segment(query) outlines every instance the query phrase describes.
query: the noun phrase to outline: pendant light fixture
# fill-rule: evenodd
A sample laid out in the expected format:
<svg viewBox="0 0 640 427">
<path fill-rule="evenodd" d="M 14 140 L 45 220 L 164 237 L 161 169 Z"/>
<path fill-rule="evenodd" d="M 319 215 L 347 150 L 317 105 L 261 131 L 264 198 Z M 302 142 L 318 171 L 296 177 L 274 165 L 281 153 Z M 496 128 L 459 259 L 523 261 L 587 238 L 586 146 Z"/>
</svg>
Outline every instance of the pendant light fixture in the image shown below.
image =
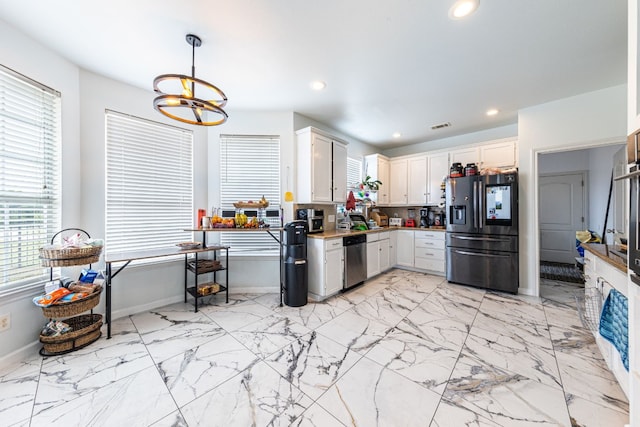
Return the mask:
<svg viewBox="0 0 640 427">
<path fill-rule="evenodd" d="M 154 91 L 160 95 L 155 98 L 153 103 L 156 110 L 168 117 L 189 124 L 207 126 L 215 126 L 224 123 L 229 117 L 222 107 L 226 105 L 227 97 L 221 90 L 212 84 L 195 77 L 195 48 L 201 46 L 202 42 L 198 36 L 191 34 L 186 34 L 186 42 L 192 46 L 192 59 L 191 76 L 180 74 L 164 74 L 156 77 L 153 84 Z M 208 120 L 209 115 L 215 115 L 218 120 Z"/>
</svg>

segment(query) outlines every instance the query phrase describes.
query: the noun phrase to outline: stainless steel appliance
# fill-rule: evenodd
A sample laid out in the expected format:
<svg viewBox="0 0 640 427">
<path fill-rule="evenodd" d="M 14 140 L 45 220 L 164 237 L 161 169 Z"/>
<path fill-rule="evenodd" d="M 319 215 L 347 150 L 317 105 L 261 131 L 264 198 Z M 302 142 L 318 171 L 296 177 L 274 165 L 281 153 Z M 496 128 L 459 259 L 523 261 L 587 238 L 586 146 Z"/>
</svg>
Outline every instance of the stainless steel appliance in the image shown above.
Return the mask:
<svg viewBox="0 0 640 427">
<path fill-rule="evenodd" d="M 630 277 L 633 282 L 640 285 L 640 208 L 639 210 L 640 200 L 640 165 L 635 165 L 630 167 L 628 174 L 616 179 L 629 179 L 630 194 L 629 203 L 629 231 L 627 251 L 628 261 L 628 267 L 630 271 Z"/>
<path fill-rule="evenodd" d="M 345 278 L 343 288 L 345 290 L 357 285 L 365 281 L 367 277 L 366 264 L 366 260 L 367 256 L 366 251 L 366 235 L 364 234 L 348 236 L 343 238 L 345 270 Z"/>
<path fill-rule="evenodd" d="M 451 282 L 469 285 L 489 289 L 517 293 L 519 285 L 518 226 L 518 181 L 516 173 L 505 174 L 448 178 L 446 189 L 446 234 L 447 280 Z"/>
<path fill-rule="evenodd" d="M 428 226 L 433 225 L 429 223 L 429 210 L 425 208 L 421 209 L 420 210 L 420 227 L 423 228 L 430 227 Z"/>
<path fill-rule="evenodd" d="M 302 220 L 307 222 L 308 226 L 308 233 L 318 233 L 324 231 L 324 211 L 319 209 L 297 209 L 296 214 L 297 220 Z"/>
</svg>

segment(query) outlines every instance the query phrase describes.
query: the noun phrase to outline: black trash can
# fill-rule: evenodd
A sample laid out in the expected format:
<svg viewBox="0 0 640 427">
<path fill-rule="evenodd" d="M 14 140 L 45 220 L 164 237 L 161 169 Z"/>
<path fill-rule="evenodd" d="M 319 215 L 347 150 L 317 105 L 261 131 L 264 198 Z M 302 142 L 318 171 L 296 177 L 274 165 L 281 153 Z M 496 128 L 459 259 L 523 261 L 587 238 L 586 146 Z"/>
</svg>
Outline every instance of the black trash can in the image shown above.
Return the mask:
<svg viewBox="0 0 640 427">
<path fill-rule="evenodd" d="M 307 241 L 308 225 L 306 221 L 299 220 L 290 222 L 284 226 L 285 248 L 284 267 L 284 302 L 287 306 L 294 307 L 299 307 L 307 304 L 308 286 Z"/>
</svg>

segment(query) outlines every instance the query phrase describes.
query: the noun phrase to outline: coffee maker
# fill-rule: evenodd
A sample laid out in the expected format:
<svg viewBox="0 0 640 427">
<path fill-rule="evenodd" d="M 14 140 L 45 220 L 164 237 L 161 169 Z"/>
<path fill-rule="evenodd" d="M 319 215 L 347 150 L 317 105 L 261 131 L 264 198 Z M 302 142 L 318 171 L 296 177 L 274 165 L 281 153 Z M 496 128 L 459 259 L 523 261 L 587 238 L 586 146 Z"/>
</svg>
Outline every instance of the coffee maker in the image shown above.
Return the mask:
<svg viewBox="0 0 640 427">
<path fill-rule="evenodd" d="M 423 208 L 421 209 L 420 210 L 420 222 L 419 226 L 422 228 L 430 227 L 428 215 L 429 217 L 429 211 L 427 208 Z"/>
</svg>

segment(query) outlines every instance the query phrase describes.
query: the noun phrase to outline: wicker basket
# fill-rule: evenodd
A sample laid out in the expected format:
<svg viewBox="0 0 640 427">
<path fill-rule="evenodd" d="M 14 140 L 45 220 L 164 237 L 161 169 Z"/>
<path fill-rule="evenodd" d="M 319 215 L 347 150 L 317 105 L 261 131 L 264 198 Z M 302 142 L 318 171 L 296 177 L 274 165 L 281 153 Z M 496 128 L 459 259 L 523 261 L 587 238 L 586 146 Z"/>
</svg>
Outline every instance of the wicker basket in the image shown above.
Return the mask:
<svg viewBox="0 0 640 427">
<path fill-rule="evenodd" d="M 45 318 L 54 318 L 59 319 L 74 316 L 85 311 L 93 309 L 99 303 L 102 287 L 86 297 L 75 301 L 55 303 L 45 307 L 41 307 Z"/>
<path fill-rule="evenodd" d="M 88 246 L 81 248 L 49 249 L 40 248 L 39 252 L 41 260 L 41 265 L 44 267 L 64 267 L 81 265 L 94 263 L 98 261 L 102 250 L 102 246 Z"/>
<path fill-rule="evenodd" d="M 217 271 L 222 269 L 221 261 L 215 260 L 202 259 L 198 260 L 197 269 L 195 260 L 189 261 L 188 266 L 189 270 L 197 274 L 201 274 L 209 272 Z"/>
<path fill-rule="evenodd" d="M 86 258 L 95 256 L 99 256 L 102 250 L 102 246 L 88 246 L 80 248 L 49 249 L 40 248 L 40 258 L 56 260 Z"/>
<path fill-rule="evenodd" d="M 65 267 L 81 265 L 87 264 L 91 264 L 99 261 L 100 254 L 92 256 L 83 258 L 56 259 L 51 259 L 41 258 L 41 266 L 46 267 Z"/>
<path fill-rule="evenodd" d="M 266 202 L 256 202 L 252 203 L 240 202 L 233 203 L 234 207 L 238 209 L 259 209 L 266 208 L 270 205 L 268 201 Z"/>
<path fill-rule="evenodd" d="M 88 314 L 77 316 L 64 321 L 73 329 L 68 333 L 53 337 L 40 335 L 40 342 L 44 344 L 40 352 L 43 355 L 50 355 L 66 353 L 83 347 L 97 340 L 101 335 L 102 315 L 98 314 Z"/>
</svg>

